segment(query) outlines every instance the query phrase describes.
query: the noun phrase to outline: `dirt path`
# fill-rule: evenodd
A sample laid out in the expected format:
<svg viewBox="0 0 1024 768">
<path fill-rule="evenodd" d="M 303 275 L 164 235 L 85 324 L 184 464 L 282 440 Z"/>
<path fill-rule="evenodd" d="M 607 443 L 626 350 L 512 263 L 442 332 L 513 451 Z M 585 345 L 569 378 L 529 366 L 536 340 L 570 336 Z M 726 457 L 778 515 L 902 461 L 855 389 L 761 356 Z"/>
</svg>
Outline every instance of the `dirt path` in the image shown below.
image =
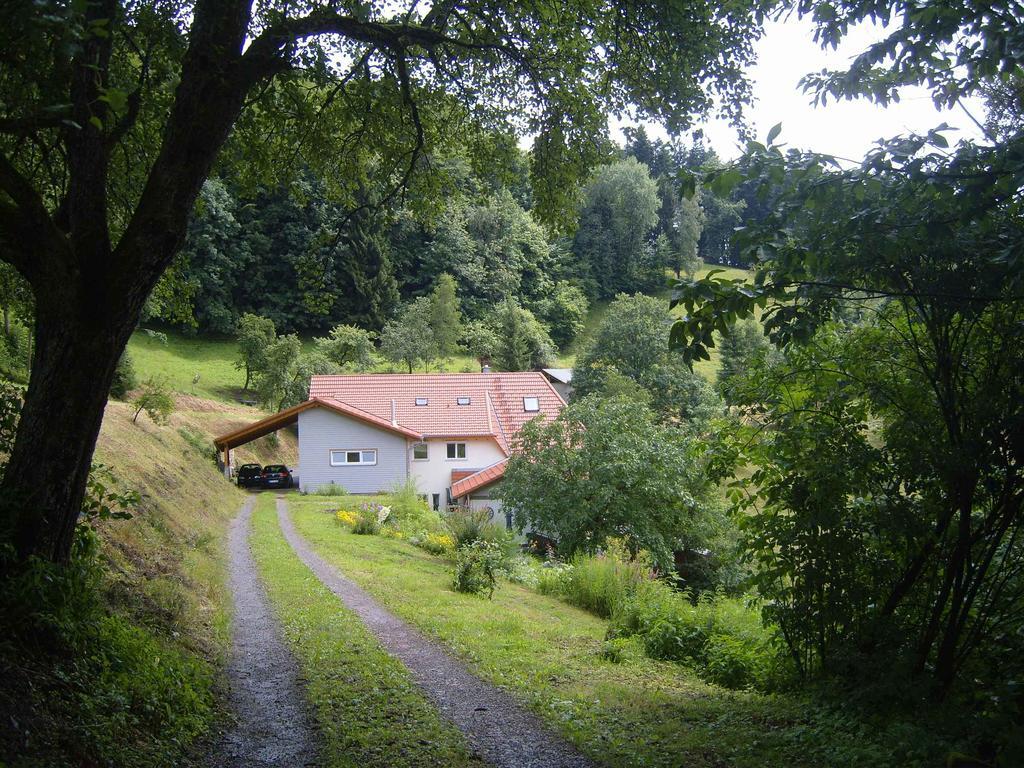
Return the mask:
<svg viewBox="0 0 1024 768">
<path fill-rule="evenodd" d="M 300 767 L 317 765 L 315 728 L 309 715 L 296 664 L 280 636 L 280 629 L 273 616 L 247 542 L 254 499 L 250 497 L 232 524 L 229 533 L 230 576 L 229 583 L 234 603 L 232 628 L 233 650 L 227 670 L 230 686 L 230 702 L 236 720 L 223 736 L 210 758 L 212 766 L 219 768 L 258 768 L 264 766 Z"/>
<path fill-rule="evenodd" d="M 476 677 L 438 645 L 430 641 L 382 607 L 362 589 L 341 574 L 316 553 L 294 528 L 288 514 L 286 501 L 280 497 L 277 501 L 278 521 L 286 539 L 301 559 L 327 587 L 361 618 L 387 651 L 406 665 L 412 677 L 443 714 L 465 734 L 471 746 L 488 762 L 497 768 L 583 768 L 593 765 L 564 739 L 554 734 L 534 715 L 526 711 L 507 694 Z"/>
</svg>

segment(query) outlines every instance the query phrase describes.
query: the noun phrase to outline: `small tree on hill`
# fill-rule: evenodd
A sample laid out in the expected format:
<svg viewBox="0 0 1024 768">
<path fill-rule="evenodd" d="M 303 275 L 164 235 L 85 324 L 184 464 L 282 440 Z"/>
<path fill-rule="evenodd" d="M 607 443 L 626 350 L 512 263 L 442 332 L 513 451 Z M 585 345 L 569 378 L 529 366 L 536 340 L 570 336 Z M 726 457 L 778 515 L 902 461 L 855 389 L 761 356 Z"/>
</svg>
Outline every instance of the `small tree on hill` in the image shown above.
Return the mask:
<svg viewBox="0 0 1024 768">
<path fill-rule="evenodd" d="M 175 408 L 175 401 L 166 383 L 162 380 L 148 378 L 131 402 L 135 410 L 131 423 L 136 423 L 140 414 L 145 411 L 152 421 L 159 425 L 165 424 Z"/>
<path fill-rule="evenodd" d="M 265 367 L 267 351 L 277 338 L 274 322 L 270 319 L 246 312 L 239 320 L 237 334 L 237 340 L 239 351 L 239 356 L 235 363 L 236 369 L 245 371 L 245 381 L 243 388 L 248 391 L 255 375 Z"/>
<path fill-rule="evenodd" d="M 459 343 L 462 320 L 460 310 L 460 304 L 456 291 L 456 282 L 450 274 L 443 273 L 439 277 L 430 298 L 431 304 L 430 324 L 438 356 L 444 359 L 450 358 L 459 352 Z"/>
<path fill-rule="evenodd" d="M 491 324 L 497 338 L 497 346 L 494 351 L 493 360 L 499 369 L 507 371 L 523 371 L 548 365 L 555 355 L 555 347 L 547 331 L 530 311 L 522 307 L 512 299 L 507 299 L 497 309 Z"/>
<path fill-rule="evenodd" d="M 317 351 L 328 360 L 340 367 L 351 365 L 360 370 L 365 370 L 373 365 L 375 352 L 374 341 L 376 334 L 353 325 L 342 325 L 333 328 L 328 337 L 316 339 Z"/>
<path fill-rule="evenodd" d="M 415 365 L 420 362 L 426 365 L 437 357 L 437 345 L 435 341 L 431 324 L 433 309 L 432 301 L 428 298 L 421 297 L 405 307 L 398 318 L 387 323 L 381 334 L 381 353 L 392 363 L 407 365 L 409 373 L 412 373 Z"/>
</svg>

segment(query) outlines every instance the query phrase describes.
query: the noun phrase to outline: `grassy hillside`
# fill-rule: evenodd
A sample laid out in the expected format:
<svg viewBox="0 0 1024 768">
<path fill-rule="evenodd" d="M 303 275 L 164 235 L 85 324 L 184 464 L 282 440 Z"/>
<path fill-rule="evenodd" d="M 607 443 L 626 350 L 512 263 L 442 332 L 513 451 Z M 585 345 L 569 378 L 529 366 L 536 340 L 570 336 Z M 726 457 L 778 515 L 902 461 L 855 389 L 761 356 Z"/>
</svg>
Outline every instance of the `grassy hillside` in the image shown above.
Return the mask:
<svg viewBox="0 0 1024 768">
<path fill-rule="evenodd" d="M 88 765 L 165 767 L 201 761 L 202 748 L 220 718 L 219 671 L 228 645 L 224 547 L 225 529 L 244 496 L 221 476 L 213 461 L 210 431 L 243 422 L 250 409 L 233 409 L 197 398 L 179 397 L 178 409 L 167 426 L 155 426 L 143 416 L 133 425 L 130 405 L 117 402 L 108 403 L 95 460 L 113 469 L 117 488 L 138 490 L 142 499 L 131 520 L 104 520 L 97 523 L 96 555 L 78 553 L 70 569 L 44 577 L 50 584 L 5 582 L 0 601 L 13 628 L 0 641 L 0 668 L 13 671 L 0 676 L 0 762 L 11 766 Z M 18 614 L 26 600 L 31 600 L 30 613 Z"/>
</svg>

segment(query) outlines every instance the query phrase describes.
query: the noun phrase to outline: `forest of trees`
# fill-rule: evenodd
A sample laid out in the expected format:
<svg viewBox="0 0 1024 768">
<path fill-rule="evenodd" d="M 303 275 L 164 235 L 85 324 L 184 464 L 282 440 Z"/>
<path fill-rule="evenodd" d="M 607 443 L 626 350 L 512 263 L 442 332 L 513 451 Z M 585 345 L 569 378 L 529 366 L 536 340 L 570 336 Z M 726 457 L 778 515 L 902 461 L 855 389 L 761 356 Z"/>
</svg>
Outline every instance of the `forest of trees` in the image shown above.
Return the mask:
<svg viewBox="0 0 1024 768">
<path fill-rule="evenodd" d="M 532 312 L 559 347 L 573 342 L 590 303 L 626 291 L 661 292 L 667 273 L 692 272 L 702 259 L 729 264 L 731 231 L 740 221 L 744 203 L 720 199 L 708 191 L 697 199 L 682 198 L 676 179 L 681 170 L 702 171 L 720 166 L 712 150 L 649 139 L 643 128 L 631 131 L 623 148 L 614 150 L 579 193 L 578 213 L 566 235 L 539 222 L 531 212 L 533 195 L 524 155 L 515 149 L 510 178 L 477 174 L 463 157 L 444 160 L 449 185 L 436 211 L 425 217 L 408 208 L 379 208 L 350 215 L 344 206 L 332 202 L 324 185 L 309 172 L 286 187 L 248 192 L 224 178 L 207 180 L 191 220 L 183 249 L 148 305 L 147 319 L 194 332 L 233 335 L 243 314 L 266 316 L 279 331 L 317 334 L 344 323 L 377 332 L 399 315 L 401 304 L 429 294 L 442 273 L 454 277 L 462 311 L 468 321 L 481 321 L 507 299 Z"/>
</svg>

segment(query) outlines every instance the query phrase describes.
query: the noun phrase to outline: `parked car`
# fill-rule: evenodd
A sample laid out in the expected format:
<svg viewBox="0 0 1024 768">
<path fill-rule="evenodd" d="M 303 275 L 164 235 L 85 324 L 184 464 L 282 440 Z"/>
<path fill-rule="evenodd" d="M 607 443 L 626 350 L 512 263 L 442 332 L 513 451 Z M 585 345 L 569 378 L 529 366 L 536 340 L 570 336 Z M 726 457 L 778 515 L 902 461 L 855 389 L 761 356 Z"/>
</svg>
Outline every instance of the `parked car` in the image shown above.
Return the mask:
<svg viewBox="0 0 1024 768">
<path fill-rule="evenodd" d="M 288 468 L 284 465 L 268 465 L 263 468 L 261 477 L 263 487 L 271 487 L 288 488 L 292 486 L 292 477 Z"/>
<path fill-rule="evenodd" d="M 237 485 L 240 487 L 261 487 L 263 483 L 261 465 L 252 463 L 254 464 L 245 464 L 238 468 L 236 473 Z"/>
</svg>

